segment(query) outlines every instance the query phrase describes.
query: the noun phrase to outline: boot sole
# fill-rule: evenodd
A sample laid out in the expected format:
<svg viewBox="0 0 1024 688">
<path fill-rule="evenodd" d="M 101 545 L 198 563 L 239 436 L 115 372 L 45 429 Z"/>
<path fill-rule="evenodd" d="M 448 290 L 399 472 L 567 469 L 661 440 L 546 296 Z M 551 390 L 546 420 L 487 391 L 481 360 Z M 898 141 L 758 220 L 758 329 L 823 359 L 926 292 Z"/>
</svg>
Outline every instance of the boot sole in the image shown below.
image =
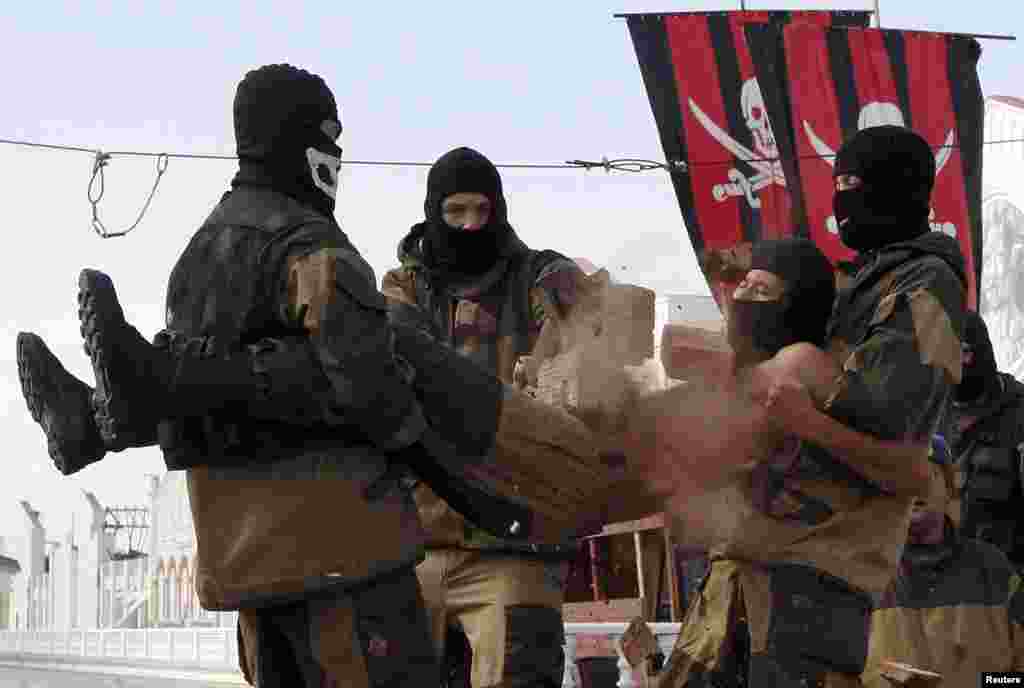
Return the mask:
<svg viewBox="0 0 1024 688">
<path fill-rule="evenodd" d="M 43 430 L 47 440 L 48 454 L 59 471 L 65 475 L 74 473 L 103 456 L 82 456 L 77 452 L 67 451 L 57 436 L 55 428 L 45 421 L 45 409 L 51 405 L 46 402 L 48 385 L 42 382 L 48 379 L 47 368 L 57 373 L 70 376 L 48 349 L 42 339 L 35 334 L 22 332 L 17 335 L 17 366 L 22 393 L 32 418 Z"/>
<path fill-rule="evenodd" d="M 113 447 L 119 447 L 117 415 L 120 403 L 113 395 L 108 373 L 110 349 L 103 341 L 103 333 L 118 327 L 128 327 L 111 279 L 100 271 L 85 269 L 80 272 L 78 301 L 79 307 L 80 332 L 85 344 L 85 350 L 90 359 L 95 376 L 94 409 L 96 421 L 105 442 Z"/>
</svg>

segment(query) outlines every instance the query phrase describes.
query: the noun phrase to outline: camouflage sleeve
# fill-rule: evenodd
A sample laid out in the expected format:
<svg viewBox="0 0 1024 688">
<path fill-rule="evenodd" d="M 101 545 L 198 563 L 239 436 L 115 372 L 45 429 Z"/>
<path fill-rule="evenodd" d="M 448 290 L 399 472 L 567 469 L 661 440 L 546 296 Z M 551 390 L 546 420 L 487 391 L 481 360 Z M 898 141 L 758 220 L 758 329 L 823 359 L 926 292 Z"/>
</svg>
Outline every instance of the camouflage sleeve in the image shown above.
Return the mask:
<svg viewBox="0 0 1024 688">
<path fill-rule="evenodd" d="M 412 372 L 394 352 L 394 338 L 388 319 L 387 301 L 377 290 L 372 269 L 339 232 L 340 238 L 292 245 L 283 260 L 283 272 L 279 300 L 279 315 L 285 322 L 303 327 L 310 337 L 330 386 L 331 391 L 324 413 L 331 421 L 357 425 L 377 446 L 390 450 L 408 446 L 419 438 L 426 426 L 423 414 L 410 385 Z"/>
<path fill-rule="evenodd" d="M 429 311 L 417 303 L 415 288 L 415 276 L 412 270 L 405 267 L 400 267 L 388 271 L 382 279 L 381 291 L 387 301 L 389 312 L 389 317 L 392 323 L 406 325 L 425 333 L 438 340 L 444 340 L 443 334 Z"/>
<path fill-rule="evenodd" d="M 848 355 L 825 406 L 827 413 L 844 424 L 882 439 L 927 442 L 933 433 L 952 386 L 959 382 L 961 375 L 960 339 L 957 334 L 962 316 L 961 288 L 952 273 L 929 275 L 925 269 L 894 280 L 893 287 L 881 299 L 873 315 L 867 335 Z"/>
<path fill-rule="evenodd" d="M 1020 574 L 1014 574 L 1011 579 L 1009 599 L 1007 605 L 1011 636 L 1011 645 L 1013 656 L 1012 670 L 1019 671 L 1024 671 L 1024 588 Z"/>
<path fill-rule="evenodd" d="M 415 305 L 416 303 L 412 271 L 404 267 L 399 267 L 387 271 L 382 280 L 381 292 L 390 303 L 403 303 Z"/>
</svg>

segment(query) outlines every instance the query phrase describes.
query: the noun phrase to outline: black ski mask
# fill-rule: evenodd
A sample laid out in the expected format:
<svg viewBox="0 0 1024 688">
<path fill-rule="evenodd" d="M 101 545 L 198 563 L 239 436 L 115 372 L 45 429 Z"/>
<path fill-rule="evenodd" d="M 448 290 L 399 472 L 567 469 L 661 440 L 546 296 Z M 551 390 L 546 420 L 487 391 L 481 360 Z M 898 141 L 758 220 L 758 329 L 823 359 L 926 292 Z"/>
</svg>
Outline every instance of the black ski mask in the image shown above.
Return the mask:
<svg viewBox="0 0 1024 688">
<path fill-rule="evenodd" d="M 930 199 L 936 173 L 934 154 L 926 141 L 910 129 L 900 126 L 885 125 L 862 129 L 842 146 L 836 155 L 834 175 L 856 175 L 864 182 L 857 188 L 834 192 L 833 208 L 842 244 L 861 253 L 873 251 L 890 244 L 913 239 L 929 231 Z"/>
<path fill-rule="evenodd" d="M 427 227 L 424 242 L 426 258 L 432 267 L 441 271 L 471 276 L 484 273 L 497 262 L 510 230 L 501 179 L 497 169 L 485 156 L 470 148 L 462 147 L 448 152 L 436 161 L 429 171 L 427 182 L 427 194 L 424 206 Z M 491 205 L 491 211 L 486 225 L 472 232 L 449 226 L 443 218 L 442 205 L 444 199 L 456 193 L 480 193 L 487 197 Z"/>
<path fill-rule="evenodd" d="M 979 399 L 986 391 L 993 390 L 998 384 L 998 372 L 994 352 L 986 325 L 980 315 L 973 311 L 967 311 L 965 319 L 963 342 L 971 349 L 973 359 L 970 365 L 963 365 L 962 379 L 955 389 L 955 399 L 960 402 L 971 402 Z"/>
<path fill-rule="evenodd" d="M 335 142 L 341 131 L 339 116 L 333 95 L 321 77 L 287 64 L 264 66 L 247 73 L 237 89 L 234 102 L 234 123 L 239 169 L 231 186 L 256 186 L 272 188 L 333 218 L 342 150 Z"/>
<path fill-rule="evenodd" d="M 772 356 L 785 346 L 799 342 L 807 342 L 823 347 L 826 328 L 836 294 L 833 267 L 812 241 L 805 239 L 782 239 L 757 242 L 752 249 L 751 269 L 758 269 L 777 274 L 786 284 L 785 292 L 778 301 L 756 301 L 732 300 L 728 325 L 728 338 L 733 349 L 741 356 L 752 353 L 746 350 L 752 345 L 760 355 L 756 358 L 766 358 Z"/>
</svg>

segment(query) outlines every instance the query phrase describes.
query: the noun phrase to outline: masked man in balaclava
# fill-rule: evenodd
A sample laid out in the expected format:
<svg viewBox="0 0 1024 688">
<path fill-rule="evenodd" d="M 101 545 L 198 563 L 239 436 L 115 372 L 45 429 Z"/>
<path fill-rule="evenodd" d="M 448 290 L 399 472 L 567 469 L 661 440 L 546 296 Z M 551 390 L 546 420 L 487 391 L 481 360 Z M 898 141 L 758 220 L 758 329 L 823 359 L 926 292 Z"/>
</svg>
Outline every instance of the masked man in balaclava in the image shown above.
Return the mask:
<svg viewBox="0 0 1024 688">
<path fill-rule="evenodd" d="M 949 409 L 949 437 L 963 484 L 961 496 L 961 529 L 964 536 L 986 541 L 996 546 L 1018 567 L 1024 565 L 1024 516 L 1020 510 L 1024 495 L 1021 472 L 1024 467 L 1024 386 L 1010 374 L 999 373 L 987 327 L 979 314 L 970 311 L 967 315 L 963 344 L 963 378 L 954 391 L 953 403 Z"/>
<path fill-rule="evenodd" d="M 869 657 L 862 681 L 867 688 L 888 688 L 894 685 L 977 686 L 983 672 L 1011 672 L 1024 670 L 1024 591 L 1019 574 L 1000 550 L 985 542 L 959 534 L 952 516 L 957 472 L 941 435 L 935 437 L 928 494 L 914 500 L 907 540 L 896 578 L 878 599 L 872 615 Z M 914 676 L 931 680 L 912 682 Z"/>
<path fill-rule="evenodd" d="M 885 473 L 896 474 L 907 458 L 880 446 L 874 455 L 851 460 L 850 452 L 809 426 L 851 430 L 889 445 L 927 448 L 954 385 L 961 380 L 960 333 L 962 326 L 966 283 L 962 256 L 954 239 L 930 231 L 928 220 L 936 164 L 929 144 L 907 128 L 887 126 L 861 130 L 842 146 L 836 158 L 834 207 L 842 242 L 860 253 L 853 278 L 838 295 L 824 335 L 824 349 L 832 355 L 831 366 L 814 362 L 822 351 L 815 347 L 799 357 L 808 359 L 807 370 L 834 375 L 807 375 L 789 364 L 774 372 L 764 364 L 757 366 L 759 374 L 776 378 L 779 389 L 800 390 L 785 383 L 787 376 L 801 381 L 806 423 L 799 413 L 769 411 L 769 417 L 802 442 L 782 473 L 765 482 L 780 499 L 768 501 L 793 528 L 808 527 L 814 535 L 771 554 L 775 561 L 785 563 L 766 586 L 748 578 L 742 586 L 743 600 L 771 613 L 745 617 L 751 628 L 748 673 L 753 686 L 856 685 L 867 656 L 867 620 L 873 595 L 881 593 L 895 575 L 904 543 L 912 491 L 895 490 L 908 476 L 889 484 Z M 772 543 L 752 529 L 739 529 L 738 543 Z M 701 598 L 691 612 L 735 601 L 736 597 Z M 727 590 L 741 573 L 722 571 L 730 581 L 717 587 Z M 829 575 L 805 576 L 807 564 Z M 785 321 L 763 319 L 776 330 Z M 762 345 L 752 342 L 752 354 L 772 340 L 767 337 Z M 800 408 L 790 395 L 786 407 Z M 714 653 L 713 637 L 704 644 Z M 828 414 L 825 424 L 815 413 Z"/>
<path fill-rule="evenodd" d="M 424 217 L 399 244 L 400 267 L 386 273 L 382 290 L 390 300 L 418 309 L 433 325 L 440 338 L 503 381 L 512 384 L 516 358 L 531 354 L 545 318 L 565 315 L 574 303 L 582 273 L 572 261 L 552 251 L 533 251 L 520 240 L 509 224 L 501 179 L 493 163 L 470 148 L 457 148 L 443 155 L 429 170 Z M 417 568 L 438 649 L 443 655 L 448 626 L 456 625 L 464 631 L 472 648 L 471 682 L 474 688 L 561 685 L 563 673 L 563 628 L 561 610 L 568 559 L 576 549 L 570 546 L 530 546 L 495 538 L 464 519 L 425 485 L 418 486 L 415 497 L 429 535 L 427 559 Z"/>
<path fill-rule="evenodd" d="M 859 253 L 855 275 L 838 297 L 828 328 L 826 346 L 841 369 L 826 396 L 825 413 L 850 428 L 886 440 L 928 444 L 937 429 L 952 390 L 961 378 L 960 334 L 963 326 L 966 282 L 963 258 L 955 239 L 931 230 L 928 220 L 936 170 L 934 153 L 926 141 L 908 128 L 881 125 L 859 131 L 839 149 L 835 163 L 834 209 L 842 242 Z M 858 575 L 850 581 L 866 593 L 879 594 L 895 575 L 906 534 L 908 502 L 879 501 L 876 517 L 857 534 L 860 546 L 837 550 L 838 560 Z M 837 456 L 808 443 L 801 451 L 798 473 L 837 475 Z M 838 501 L 825 499 L 826 514 L 845 499 L 873 499 L 879 497 L 880 486 L 848 476 L 849 494 Z M 849 669 L 864 668 L 866 645 L 845 648 Z M 798 619 L 802 613 L 798 597 L 779 602 Z M 778 633 L 789 626 L 784 614 L 779 614 Z M 821 640 L 826 645 L 837 639 L 823 633 Z"/>
<path fill-rule="evenodd" d="M 78 402 L 87 386 L 67 375 L 38 338 L 19 335 L 19 369 L 30 409 L 47 431 L 53 457 L 67 473 L 101 457 L 105 450 L 150 444 L 157 435 L 169 469 L 186 468 L 197 543 L 196 591 L 205 609 L 239 609 L 240 662 L 248 680 L 259 687 L 306 685 L 402 686 L 431 681 L 439 671 L 414 567 L 422 552 L 423 536 L 399 457 L 417 456 L 427 423 L 409 384 L 409 366 L 395 354 L 385 301 L 376 290 L 374 275 L 333 219 L 341 150 L 336 143 L 341 127 L 333 95 L 321 78 L 288 65 L 271 65 L 249 72 L 236 91 L 234 117 L 240 165 L 231 188 L 190 242 L 171 274 L 167 302 L 167 329 L 160 347 L 150 347 L 124 320 L 111 284 L 103 273 L 82 271 L 80 300 L 83 329 L 98 381 L 94 396 L 98 425 L 87 429 L 77 413 L 58 423 L 53 391 L 63 388 Z M 283 358 L 259 355 L 277 339 L 307 342 Z M 173 353 L 183 365 L 167 370 L 168 338 L 186 345 Z M 157 389 L 155 410 L 140 402 L 148 389 Z M 306 371 L 297 388 L 286 381 L 293 369 Z M 226 391 L 210 395 L 219 380 Z"/>
<path fill-rule="evenodd" d="M 189 336 L 171 328 L 157 335 L 156 346 L 151 346 L 126 322 L 110 280 L 101 273 L 86 270 L 80 278 L 83 327 L 97 380 L 95 391 L 66 371 L 37 335 L 22 332 L 18 338 L 18 362 L 24 396 L 35 419 L 44 428 L 53 460 L 61 472 L 69 475 L 102 458 L 107 452 L 155 444 L 159 419 L 189 417 L 229 407 L 250 418 L 276 421 L 281 432 L 307 432 L 311 426 L 324 433 L 352 431 L 351 420 L 362 409 L 336 405 L 324 368 L 306 345 L 307 331 L 301 325 L 288 332 L 265 333 L 243 350 L 213 351 L 210 336 Z M 438 430 L 444 438 L 442 450 L 447 456 L 486 454 L 495 441 L 502 394 L 500 380 L 423 332 L 436 330 L 429 314 L 407 303 L 391 302 L 390 310 L 395 350 L 412 368 L 413 386 L 427 409 L 430 426 L 421 439 Z M 391 468 L 373 482 L 370 492 L 397 481 L 409 486 L 410 472 L 430 483 L 457 511 L 472 520 L 481 538 L 486 533 L 506 534 L 505 548 L 527 549 L 561 558 L 564 548 L 540 548 L 525 544 L 530 533 L 525 528 L 513 540 L 508 524 L 524 521 L 521 509 L 461 482 L 458 473 L 429 461 L 419 442 L 403 450 L 388 452 Z M 531 300 L 531 342 L 544 316 L 539 304 L 565 312 L 573 301 L 574 286 L 580 275 L 573 264 L 555 253 L 549 252 L 534 255 L 543 269 L 537 281 L 545 295 Z M 173 435 L 160 434 L 169 470 L 237 463 L 234 452 L 197 454 L 182 452 Z"/>
<path fill-rule="evenodd" d="M 816 685 L 857 685 L 867 639 L 867 615 L 871 600 L 865 589 L 876 575 L 873 559 L 884 557 L 874 539 L 878 520 L 899 521 L 926 468 L 927 447 L 885 442 L 845 427 L 821 413 L 839 368 L 822 349 L 835 294 L 833 267 L 819 249 L 807 238 L 757 242 L 752 249 L 750 269 L 735 290 L 728 309 L 727 331 L 738 381 L 763 375 L 793 380 L 808 398 L 804 404 L 774 397 L 768 409 L 769 421 L 759 432 L 758 457 L 718 455 L 716 464 L 742 461 L 722 488 L 680 493 L 674 486 L 694 481 L 694 472 L 683 462 L 660 461 L 652 478 L 668 485 L 666 511 L 677 525 L 681 541 L 706 546 L 711 564 L 684 619 L 676 645 L 658 679 L 662 688 Z M 841 457 L 831 473 L 809 473 L 800 465 L 802 443 L 817 443 Z M 886 485 L 868 499 L 858 496 L 861 483 Z M 702 439 L 688 431 L 683 451 Z M 675 394 L 681 400 L 687 393 L 685 387 Z M 790 599 L 800 596 L 797 608 Z"/>
<path fill-rule="evenodd" d="M 233 414 L 230 406 L 219 413 L 160 422 L 160 441 L 166 455 L 236 455 L 238 465 L 190 469 L 188 484 L 197 537 L 197 593 L 212 607 L 239 607 L 240 657 L 256 685 L 410 685 L 437 671 L 413 566 L 421 555 L 422 535 L 409 494 L 397 479 L 392 489 L 369 490 L 389 470 L 389 453 L 415 444 L 425 428 L 424 415 L 408 384 L 408 370 L 394 354 L 385 301 L 377 293 L 373 272 L 333 219 L 341 152 L 336 142 L 342 128 L 333 96 L 321 78 L 288 65 L 270 65 L 248 73 L 235 92 L 234 117 L 239 167 L 232 186 L 179 258 L 168 284 L 167 328 L 187 336 L 207 336 L 211 355 L 223 355 L 262 338 L 304 330 L 330 385 L 324 395 L 353 428 L 347 438 L 332 427 L 298 428 Z"/>
</svg>

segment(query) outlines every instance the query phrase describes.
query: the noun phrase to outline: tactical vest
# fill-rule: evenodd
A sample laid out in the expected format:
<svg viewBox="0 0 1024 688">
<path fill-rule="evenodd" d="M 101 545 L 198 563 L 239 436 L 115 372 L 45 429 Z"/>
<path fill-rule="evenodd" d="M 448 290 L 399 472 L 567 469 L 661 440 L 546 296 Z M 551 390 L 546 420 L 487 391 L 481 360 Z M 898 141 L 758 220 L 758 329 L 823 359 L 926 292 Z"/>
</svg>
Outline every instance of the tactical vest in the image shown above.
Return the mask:
<svg viewBox="0 0 1024 688">
<path fill-rule="evenodd" d="M 327 219 L 282 195 L 267 190 L 242 188 L 228 193 L 192 239 L 170 275 L 167 296 L 167 329 L 193 337 L 207 337 L 204 353 L 213 357 L 239 353 L 262 339 L 306 334 L 300 326 L 286 326 L 275 309 L 283 256 L 279 249 L 297 229 L 317 222 L 329 227 Z M 309 427 L 267 420 L 254 421 L 241 406 L 228 405 L 213 415 L 160 421 L 158 436 L 169 471 L 207 464 L 228 465 L 258 461 L 261 457 L 278 459 L 321 448 L 338 447 L 339 430 L 320 423 Z M 358 444 L 367 444 L 354 429 L 351 440 Z"/>
<path fill-rule="evenodd" d="M 1007 376 L 1004 398 L 992 412 L 966 431 L 959 442 L 957 460 L 962 514 L 960 528 L 964 535 L 982 540 L 994 545 L 1015 561 L 1019 559 L 1024 547 L 1024 530 L 1021 526 L 1018 506 L 1024 494 L 1022 487 L 1022 466 L 1020 420 L 1022 398 L 1024 394 L 1024 387 Z"/>
<path fill-rule="evenodd" d="M 423 532 L 410 494 L 394 481 L 395 489 L 371 492 L 388 473 L 389 458 L 352 430 L 320 424 L 296 426 L 253 419 L 241 408 L 227 407 L 211 415 L 161 422 L 159 437 L 169 468 L 188 467 L 188 490 L 196 537 L 195 591 L 204 609 L 225 610 L 287 603 L 316 593 L 364 583 L 403 567 L 411 567 L 423 554 Z M 284 290 L 285 262 L 290 254 L 327 247 L 345 249 L 351 245 L 335 223 L 268 189 L 239 188 L 226 195 L 186 248 L 170 277 L 167 301 L 167 327 L 188 337 L 209 337 L 207 348 L 212 356 L 238 352 L 264 338 L 293 335 L 299 328 L 289 326 Z M 330 524 L 330 536 L 324 537 L 324 524 Z"/>
<path fill-rule="evenodd" d="M 515 364 L 519 356 L 531 354 L 539 329 L 535 329 L 531 295 L 538 265 L 562 257 L 551 251 L 537 251 L 526 247 L 516 240 L 519 248 L 508 253 L 503 270 L 482 277 L 478 286 L 481 294 L 500 303 L 495 331 L 474 351 L 459 352 L 506 383 L 511 384 Z M 421 519 L 429 535 L 428 546 L 434 548 L 458 547 L 559 558 L 571 556 L 577 550 L 576 545 L 526 544 L 521 541 L 498 538 L 469 522 L 426 485 L 422 484 L 417 487 L 415 495 Z M 392 287 L 401 292 L 401 299 L 413 301 L 420 312 L 427 314 L 433 334 L 454 347 L 454 332 L 460 303 L 464 300 L 434 282 L 426 266 L 419 264 L 393 270 L 384 278 L 385 294 Z"/>
</svg>

